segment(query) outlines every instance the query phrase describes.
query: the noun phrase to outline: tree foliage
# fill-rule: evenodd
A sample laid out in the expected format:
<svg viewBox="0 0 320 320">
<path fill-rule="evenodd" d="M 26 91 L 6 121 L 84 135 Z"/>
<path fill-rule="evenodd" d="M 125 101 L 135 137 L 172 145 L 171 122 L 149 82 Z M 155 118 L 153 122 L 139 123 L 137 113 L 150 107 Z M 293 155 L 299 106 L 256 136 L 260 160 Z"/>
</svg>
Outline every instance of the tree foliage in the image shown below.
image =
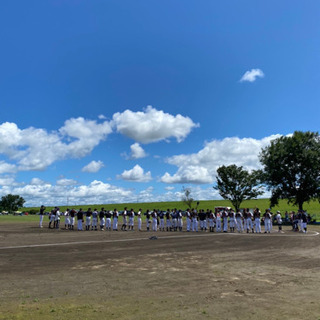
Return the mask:
<svg viewBox="0 0 320 320">
<path fill-rule="evenodd" d="M 20 208 L 24 206 L 23 205 L 25 202 L 25 200 L 21 197 L 19 195 L 15 195 L 9 194 L 5 196 L 2 196 L 0 203 L 0 207 L 1 209 L 9 212 L 10 213 L 12 213 L 16 211 Z"/>
<path fill-rule="evenodd" d="M 260 160 L 264 167 L 264 182 L 272 192 L 270 201 L 272 206 L 278 204 L 278 199 L 287 199 L 289 203 L 296 205 L 302 210 L 304 202 L 308 202 L 312 199 L 316 198 L 320 199 L 320 138 L 318 133 L 297 131 L 291 136 L 283 136 L 271 142 L 272 143 L 261 151 Z"/>
<path fill-rule="evenodd" d="M 249 200 L 255 198 L 263 193 L 261 184 L 259 186 L 261 173 L 260 171 L 253 171 L 250 173 L 241 166 L 239 167 L 235 165 L 231 165 L 227 166 L 222 166 L 217 169 L 218 176 L 217 177 L 217 185 L 212 188 L 218 190 L 220 195 L 226 200 L 229 200 L 235 208 L 237 210 L 239 210 L 241 203 L 245 200 Z"/>
</svg>

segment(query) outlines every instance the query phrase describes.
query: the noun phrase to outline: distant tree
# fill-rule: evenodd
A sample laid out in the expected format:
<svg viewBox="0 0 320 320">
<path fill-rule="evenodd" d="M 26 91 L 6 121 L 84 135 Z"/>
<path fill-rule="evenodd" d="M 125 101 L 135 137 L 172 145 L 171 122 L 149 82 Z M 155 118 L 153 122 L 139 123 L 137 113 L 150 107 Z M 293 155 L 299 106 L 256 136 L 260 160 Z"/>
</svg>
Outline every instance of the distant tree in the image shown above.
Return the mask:
<svg viewBox="0 0 320 320">
<path fill-rule="evenodd" d="M 249 200 L 255 198 L 264 193 L 261 189 L 260 181 L 261 171 L 253 171 L 250 173 L 241 166 L 239 167 L 235 165 L 231 165 L 227 166 L 222 166 L 217 169 L 217 185 L 212 188 L 218 190 L 221 197 L 225 199 L 230 201 L 236 210 L 239 210 L 241 203 L 245 200 Z"/>
<path fill-rule="evenodd" d="M 260 162 L 264 165 L 263 179 L 268 188 L 272 193 L 270 201 L 272 206 L 278 204 L 279 199 L 286 199 L 288 202 L 298 206 L 301 211 L 304 203 L 317 198 L 320 202 L 320 138 L 318 132 L 305 132 L 297 131 L 291 136 L 283 136 L 271 142 L 272 143 L 261 151 L 260 158 Z"/>
<path fill-rule="evenodd" d="M 5 196 L 2 196 L 0 203 L 0 208 L 1 206 L 2 210 L 9 211 L 7 212 L 12 213 L 16 211 L 20 208 L 24 206 L 23 205 L 25 202 L 25 200 L 21 197 L 19 195 L 15 195 L 9 194 Z"/>
<path fill-rule="evenodd" d="M 191 210 L 192 207 L 192 203 L 193 205 L 194 200 L 191 196 L 191 190 L 192 189 L 188 188 L 183 187 L 182 190 L 183 194 L 182 199 L 183 203 L 187 205 Z"/>
</svg>

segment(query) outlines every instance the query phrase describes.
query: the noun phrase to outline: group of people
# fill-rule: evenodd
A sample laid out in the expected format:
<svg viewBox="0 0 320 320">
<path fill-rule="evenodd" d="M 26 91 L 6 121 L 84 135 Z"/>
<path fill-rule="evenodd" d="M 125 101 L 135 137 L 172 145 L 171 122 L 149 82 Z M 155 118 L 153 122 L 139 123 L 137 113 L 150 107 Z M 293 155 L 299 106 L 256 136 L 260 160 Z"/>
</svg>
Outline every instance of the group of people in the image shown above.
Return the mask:
<svg viewBox="0 0 320 320">
<path fill-rule="evenodd" d="M 128 231 L 134 231 L 135 221 L 137 221 L 137 230 L 142 231 L 142 216 L 145 216 L 146 231 L 183 231 L 184 219 L 186 223 L 186 231 L 191 232 L 205 231 L 212 232 L 235 232 L 262 233 L 261 225 L 264 224 L 264 233 L 271 233 L 274 221 L 278 227 L 278 232 L 282 232 L 282 218 L 279 210 L 274 216 L 270 209 L 266 209 L 263 215 L 257 207 L 255 210 L 243 209 L 236 212 L 232 208 L 227 208 L 212 210 L 204 210 L 188 209 L 185 211 L 175 209 L 163 211 L 159 210 L 147 210 L 144 214 L 140 208 L 137 213 L 132 209 L 125 208 L 120 212 L 116 209 L 110 211 L 103 208 L 99 210 L 89 208 L 85 211 L 81 210 L 69 209 L 61 213 L 59 207 L 55 207 L 49 214 L 49 223 L 48 227 L 54 229 L 59 229 L 62 215 L 64 218 L 64 227 L 68 230 L 75 230 L 75 222 L 77 231 L 87 230 Z M 298 214 L 292 213 L 291 218 L 293 231 L 307 232 L 307 224 L 308 218 L 307 213 L 301 210 Z M 40 212 L 40 227 L 43 228 L 43 217 L 45 214 L 45 207 L 41 205 Z"/>
</svg>

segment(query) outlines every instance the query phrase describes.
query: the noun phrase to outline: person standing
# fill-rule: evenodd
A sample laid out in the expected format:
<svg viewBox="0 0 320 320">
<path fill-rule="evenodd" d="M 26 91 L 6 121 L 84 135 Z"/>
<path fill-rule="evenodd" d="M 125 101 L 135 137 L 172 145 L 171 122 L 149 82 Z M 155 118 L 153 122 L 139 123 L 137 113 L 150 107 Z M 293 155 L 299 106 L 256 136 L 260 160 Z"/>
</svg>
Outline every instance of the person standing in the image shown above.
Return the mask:
<svg viewBox="0 0 320 320">
<path fill-rule="evenodd" d="M 241 211 L 239 209 L 236 214 L 236 222 L 237 230 L 240 234 L 241 231 L 241 234 L 244 230 L 242 219 L 243 218 L 242 215 Z"/>
<path fill-rule="evenodd" d="M 198 232 L 198 218 L 197 211 L 195 208 L 192 212 L 192 231 L 194 232 Z"/>
<path fill-rule="evenodd" d="M 282 228 L 282 219 L 280 211 L 277 211 L 276 217 L 275 217 L 277 222 L 278 228 L 278 232 L 283 233 Z"/>
<path fill-rule="evenodd" d="M 59 229 L 60 225 L 60 215 L 61 215 L 59 207 L 56 207 L 55 218 L 55 228 L 58 229 Z"/>
<path fill-rule="evenodd" d="M 76 211 L 75 209 L 71 209 L 70 214 L 70 226 L 71 230 L 74 230 L 75 219 Z"/>
<path fill-rule="evenodd" d="M 100 228 L 101 231 L 104 231 L 104 227 L 106 223 L 106 230 L 108 230 L 107 226 L 107 222 L 105 220 L 105 215 L 107 219 L 107 215 L 104 209 L 104 208 L 103 206 L 99 212 Z M 110 229 L 111 227 L 111 213 L 110 215 Z"/>
<path fill-rule="evenodd" d="M 83 231 L 83 225 L 84 213 L 81 207 L 77 213 L 77 227 L 78 231 Z"/>
<path fill-rule="evenodd" d="M 165 213 L 163 211 L 159 211 L 159 212 L 158 216 L 160 220 L 159 229 L 161 231 L 165 231 L 165 226 L 164 219 Z"/>
<path fill-rule="evenodd" d="M 303 233 L 307 233 L 307 227 L 308 217 L 307 212 L 303 211 L 302 212 L 302 222 L 301 227 L 302 225 L 302 231 Z"/>
<path fill-rule="evenodd" d="M 52 209 L 49 215 L 49 224 L 48 228 L 52 229 L 51 228 L 51 227 L 52 221 L 54 226 L 52 227 L 55 228 L 55 210 L 57 209 L 53 208 L 55 209 Z"/>
<path fill-rule="evenodd" d="M 119 214 L 116 208 L 115 208 L 113 212 L 113 231 L 118 231 L 118 218 Z"/>
<path fill-rule="evenodd" d="M 138 230 L 141 231 L 143 230 L 141 230 L 142 226 L 142 216 L 141 218 L 142 213 L 142 209 L 140 208 L 137 214 Z"/>
<path fill-rule="evenodd" d="M 211 209 L 209 212 L 209 219 L 208 217 L 209 225 L 209 232 L 214 232 L 214 221 L 215 217 L 213 212 Z"/>
<path fill-rule="evenodd" d="M 153 231 L 157 231 L 157 211 L 155 210 L 154 209 L 151 215 L 152 217 L 152 229 Z"/>
<path fill-rule="evenodd" d="M 223 225 L 223 231 L 225 234 L 228 230 L 228 213 L 226 209 L 224 209 L 222 213 Z"/>
<path fill-rule="evenodd" d="M 190 232 L 191 228 L 191 214 L 190 209 L 187 209 L 186 213 L 187 227 L 187 232 Z"/>
<path fill-rule="evenodd" d="M 234 233 L 235 229 L 236 220 L 235 217 L 235 213 L 233 209 L 231 209 L 229 214 L 230 224 L 229 222 L 230 232 Z"/>
<path fill-rule="evenodd" d="M 99 230 L 97 228 L 98 216 L 98 212 L 96 208 L 95 208 L 93 212 L 92 213 L 92 225 L 91 230 L 95 229 L 95 231 Z"/>
<path fill-rule="evenodd" d="M 43 220 L 45 213 L 45 209 L 46 209 L 44 205 L 41 205 L 39 214 L 40 216 L 39 227 L 42 228 L 43 228 Z"/>
<path fill-rule="evenodd" d="M 150 229 L 150 222 L 151 214 L 149 210 L 150 209 L 147 209 L 146 214 L 146 228 L 148 232 Z"/>
<path fill-rule="evenodd" d="M 168 208 L 165 214 L 166 220 L 166 230 L 168 231 L 172 231 L 172 227 L 171 220 L 170 210 Z"/>
<path fill-rule="evenodd" d="M 264 222 L 265 232 L 263 233 L 270 233 L 271 231 L 271 227 L 270 229 L 271 222 L 271 218 L 270 209 L 267 209 L 263 216 L 264 220 Z"/>
<path fill-rule="evenodd" d="M 88 209 L 86 213 L 86 231 L 89 231 L 90 230 L 91 222 L 92 211 L 91 208 L 88 208 Z"/>
<path fill-rule="evenodd" d="M 65 220 L 65 228 L 66 230 L 70 229 L 70 210 L 71 209 L 67 208 L 65 214 L 64 212 Z"/>
<path fill-rule="evenodd" d="M 125 207 L 123 213 L 122 212 L 123 218 L 123 223 L 121 227 L 122 232 L 123 231 L 127 231 L 127 207 Z"/>
<path fill-rule="evenodd" d="M 255 232 L 257 233 L 261 233 L 261 220 L 260 222 L 261 217 L 261 213 L 259 209 L 257 207 L 254 212 L 254 218 Z"/>
</svg>

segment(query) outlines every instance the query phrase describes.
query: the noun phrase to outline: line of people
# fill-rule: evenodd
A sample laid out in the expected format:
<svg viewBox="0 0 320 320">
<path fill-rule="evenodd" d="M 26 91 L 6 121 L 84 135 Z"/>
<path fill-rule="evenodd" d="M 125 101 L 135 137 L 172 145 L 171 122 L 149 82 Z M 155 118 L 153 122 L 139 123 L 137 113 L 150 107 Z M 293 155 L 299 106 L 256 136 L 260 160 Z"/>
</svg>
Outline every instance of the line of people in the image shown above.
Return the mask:
<svg viewBox="0 0 320 320">
<path fill-rule="evenodd" d="M 278 232 L 282 232 L 282 218 L 279 210 L 274 217 L 270 209 L 266 209 L 263 215 L 259 209 L 255 209 L 252 213 L 249 209 L 244 209 L 236 212 L 232 209 L 211 210 L 204 210 L 188 209 L 185 211 L 175 209 L 166 211 L 156 210 L 148 210 L 143 214 L 141 208 L 135 213 L 133 209 L 129 210 L 125 207 L 123 211 L 119 212 L 116 208 L 112 211 L 106 210 L 102 208 L 98 211 L 96 207 L 93 211 L 90 207 L 87 211 L 71 209 L 67 209 L 64 213 L 61 213 L 59 208 L 55 207 L 49 214 L 49 228 L 59 229 L 62 215 L 64 217 L 65 229 L 74 230 L 76 221 L 78 231 L 86 230 L 129 231 L 133 231 L 137 219 L 137 229 L 142 232 L 142 216 L 145 216 L 146 231 L 183 231 L 184 219 L 186 222 L 186 232 L 193 232 L 203 231 L 214 232 L 243 232 L 262 233 L 261 224 L 264 224 L 264 233 L 271 233 L 274 220 L 278 226 Z M 300 231 L 307 232 L 307 214 L 299 211 L 299 215 L 294 216 L 294 221 L 293 228 L 299 228 Z M 41 205 L 40 212 L 40 227 L 42 227 L 43 218 L 45 207 Z M 122 223 L 119 221 L 122 217 Z"/>
</svg>

